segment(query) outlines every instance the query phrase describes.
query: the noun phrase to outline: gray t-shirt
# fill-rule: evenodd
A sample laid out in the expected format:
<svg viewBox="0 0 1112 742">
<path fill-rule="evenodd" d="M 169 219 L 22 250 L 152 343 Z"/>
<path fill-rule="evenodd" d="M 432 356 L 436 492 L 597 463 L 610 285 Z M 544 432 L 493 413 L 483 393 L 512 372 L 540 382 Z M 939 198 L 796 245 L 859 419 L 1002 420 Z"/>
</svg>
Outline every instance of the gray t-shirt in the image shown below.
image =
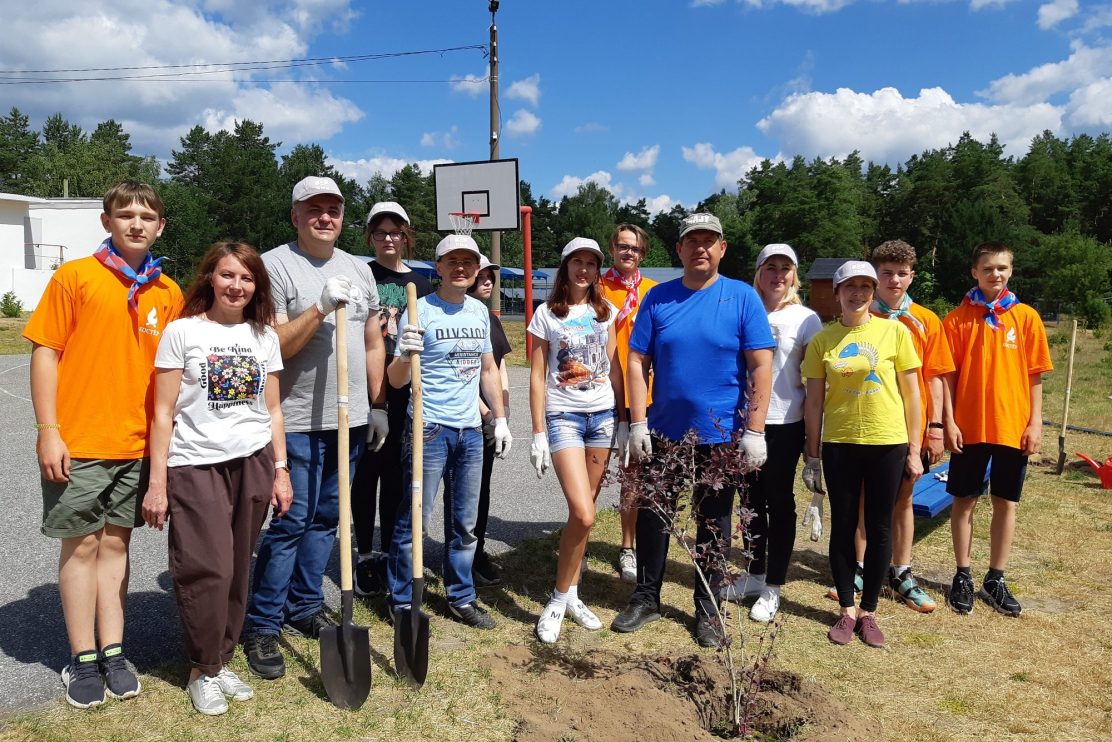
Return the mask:
<svg viewBox="0 0 1112 742">
<path fill-rule="evenodd" d="M 349 422 L 352 427 L 367 424 L 369 414 L 365 329 L 368 319 L 373 317 L 373 331 L 378 332 L 379 299 L 374 277 L 366 263 L 339 249 L 327 260 L 314 258 L 301 251 L 294 241 L 265 252 L 261 257 L 270 276 L 276 312 L 291 321 L 318 302 L 328 277 L 345 276 L 362 292 L 361 301 L 347 305 L 347 329 L 349 388 Z M 335 349 L 335 312 L 328 315 L 300 352 L 286 360 L 280 383 L 285 430 L 295 432 L 334 430 L 338 427 Z"/>
</svg>

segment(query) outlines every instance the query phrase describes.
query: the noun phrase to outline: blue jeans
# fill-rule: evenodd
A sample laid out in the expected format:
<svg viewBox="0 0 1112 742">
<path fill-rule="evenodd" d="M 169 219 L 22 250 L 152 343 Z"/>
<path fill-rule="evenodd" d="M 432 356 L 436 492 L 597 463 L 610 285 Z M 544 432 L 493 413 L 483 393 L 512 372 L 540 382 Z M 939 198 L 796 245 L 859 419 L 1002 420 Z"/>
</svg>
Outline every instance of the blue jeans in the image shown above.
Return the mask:
<svg viewBox="0 0 1112 742">
<path fill-rule="evenodd" d="M 319 611 L 323 605 L 323 575 L 335 542 L 339 514 L 337 448 L 337 430 L 306 432 L 290 432 L 286 434 L 287 456 L 294 499 L 289 510 L 282 518 L 273 519 L 258 544 L 252 587 L 252 595 L 247 612 L 245 634 L 278 635 L 283 622 L 303 620 Z M 349 466 L 352 472 L 365 449 L 366 426 L 351 428 Z"/>
<path fill-rule="evenodd" d="M 472 570 L 477 540 L 475 532 L 483 461 L 483 439 L 481 428 L 453 428 L 433 423 L 425 423 L 424 431 L 422 487 L 423 501 L 423 524 L 426 534 L 431 520 L 432 509 L 440 482 L 444 479 L 444 529 L 446 544 L 443 566 L 444 579 L 449 605 L 464 606 L 476 599 Z M 388 562 L 388 579 L 393 606 L 402 606 L 412 603 L 412 523 L 410 501 L 408 495 L 400 505 Z M 410 494 L 412 479 L 412 420 L 407 420 L 405 436 L 402 445 L 402 461 L 405 492 Z"/>
</svg>

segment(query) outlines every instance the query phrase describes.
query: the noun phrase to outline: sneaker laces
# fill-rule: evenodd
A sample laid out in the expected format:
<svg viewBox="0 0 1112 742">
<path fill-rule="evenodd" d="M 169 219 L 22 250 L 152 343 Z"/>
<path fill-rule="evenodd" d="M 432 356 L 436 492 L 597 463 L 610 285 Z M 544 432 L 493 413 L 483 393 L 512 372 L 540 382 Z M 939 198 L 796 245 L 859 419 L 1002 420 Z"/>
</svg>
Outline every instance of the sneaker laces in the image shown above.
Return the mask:
<svg viewBox="0 0 1112 742">
<path fill-rule="evenodd" d="M 217 704 L 225 699 L 223 693 L 220 687 L 216 676 L 201 675 L 200 678 L 200 691 L 202 703 L 206 705 L 210 703 Z"/>
<path fill-rule="evenodd" d="M 97 662 L 85 662 L 73 663 L 70 665 L 69 678 L 71 683 L 78 680 L 89 678 L 99 678 L 100 672 Z"/>
<path fill-rule="evenodd" d="M 259 654 L 268 655 L 274 654 L 279 652 L 278 640 L 277 636 L 268 634 L 254 636 Z"/>
</svg>

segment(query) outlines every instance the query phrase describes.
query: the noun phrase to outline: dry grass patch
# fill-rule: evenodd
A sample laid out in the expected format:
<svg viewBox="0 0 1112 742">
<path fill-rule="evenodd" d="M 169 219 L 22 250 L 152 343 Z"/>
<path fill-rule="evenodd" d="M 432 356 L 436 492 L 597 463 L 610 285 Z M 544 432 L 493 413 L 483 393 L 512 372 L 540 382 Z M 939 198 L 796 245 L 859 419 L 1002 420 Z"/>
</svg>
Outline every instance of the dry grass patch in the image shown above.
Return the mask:
<svg viewBox="0 0 1112 742">
<path fill-rule="evenodd" d="M 31 344 L 22 337 L 21 333 L 29 318 L 29 313 L 25 313 L 24 317 L 16 318 L 0 317 L 0 355 L 8 355 L 27 354 L 31 352 Z"/>
</svg>

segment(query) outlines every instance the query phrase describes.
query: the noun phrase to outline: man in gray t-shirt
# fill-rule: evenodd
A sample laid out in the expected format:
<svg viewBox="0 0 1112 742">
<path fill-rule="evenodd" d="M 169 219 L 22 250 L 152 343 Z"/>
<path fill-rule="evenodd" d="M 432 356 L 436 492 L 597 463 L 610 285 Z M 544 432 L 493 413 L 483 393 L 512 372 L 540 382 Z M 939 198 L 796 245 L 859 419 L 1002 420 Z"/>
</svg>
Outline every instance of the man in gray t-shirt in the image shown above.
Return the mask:
<svg viewBox="0 0 1112 742">
<path fill-rule="evenodd" d="M 283 676 L 286 667 L 276 639 L 280 631 L 316 638 L 324 626 L 333 625 L 323 601 L 322 577 L 334 544 L 338 519 L 337 402 L 335 336 L 337 304 L 347 306 L 349 390 L 349 421 L 352 427 L 349 466 L 352 470 L 367 445 L 377 451 L 388 431 L 383 382 L 384 347 L 378 319 L 379 303 L 375 279 L 366 264 L 334 246 L 342 230 L 344 198 L 332 178 L 307 177 L 294 186 L 291 216 L 298 238 L 263 254 L 276 308 L 276 326 L 285 368 L 280 382 L 288 462 L 276 461 L 276 466 L 288 466 L 295 497 L 288 514 L 273 520 L 258 545 L 251 600 L 247 612 L 244 647 L 251 672 L 268 680 Z"/>
</svg>

